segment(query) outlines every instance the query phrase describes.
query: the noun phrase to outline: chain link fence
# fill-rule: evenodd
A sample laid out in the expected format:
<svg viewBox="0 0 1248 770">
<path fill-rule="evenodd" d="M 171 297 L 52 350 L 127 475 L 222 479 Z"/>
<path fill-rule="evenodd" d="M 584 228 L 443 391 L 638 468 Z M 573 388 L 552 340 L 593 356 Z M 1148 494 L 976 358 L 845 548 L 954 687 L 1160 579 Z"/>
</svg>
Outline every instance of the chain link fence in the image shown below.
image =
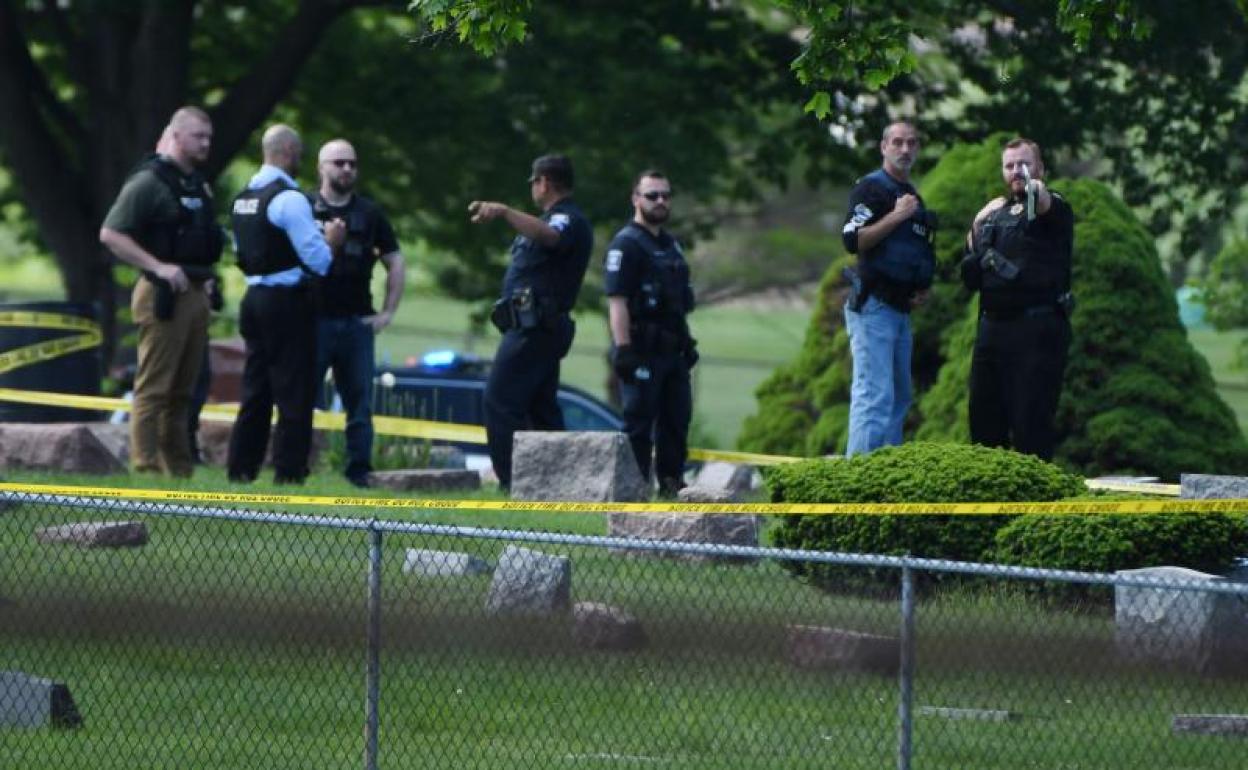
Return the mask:
<svg viewBox="0 0 1248 770">
<path fill-rule="evenodd" d="M 0 768 L 246 768 L 910 768 L 1243 768 L 1248 760 L 1248 584 L 1169 577 L 1092 575 L 898 558 L 634 541 L 598 537 L 119 501 L 3 493 L 0 514 Z M 852 580 L 815 587 L 793 576 L 791 566 L 802 561 L 838 564 Z"/>
</svg>

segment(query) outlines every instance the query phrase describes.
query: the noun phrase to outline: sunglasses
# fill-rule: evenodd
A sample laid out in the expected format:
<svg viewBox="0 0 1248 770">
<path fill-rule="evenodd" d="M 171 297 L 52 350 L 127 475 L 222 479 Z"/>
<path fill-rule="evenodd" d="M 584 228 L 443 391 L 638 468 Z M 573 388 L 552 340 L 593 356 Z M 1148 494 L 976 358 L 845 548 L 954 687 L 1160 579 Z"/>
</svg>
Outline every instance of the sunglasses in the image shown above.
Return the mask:
<svg viewBox="0 0 1248 770">
<path fill-rule="evenodd" d="M 673 196 L 672 191 L 649 191 L 651 192 L 641 193 L 642 197 L 650 201 L 657 201 L 661 199 L 666 200 L 671 200 Z"/>
<path fill-rule="evenodd" d="M 358 167 L 357 161 L 352 159 L 332 159 L 334 160 L 327 161 L 336 167 L 341 168 L 347 167 L 354 168 Z"/>
</svg>

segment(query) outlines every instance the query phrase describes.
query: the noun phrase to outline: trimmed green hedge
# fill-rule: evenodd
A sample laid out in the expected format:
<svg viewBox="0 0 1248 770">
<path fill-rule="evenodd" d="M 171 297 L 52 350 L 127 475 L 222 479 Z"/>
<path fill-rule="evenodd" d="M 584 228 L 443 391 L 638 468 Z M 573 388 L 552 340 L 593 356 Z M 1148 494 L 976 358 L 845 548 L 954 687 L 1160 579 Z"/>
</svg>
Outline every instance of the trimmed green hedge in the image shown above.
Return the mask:
<svg viewBox="0 0 1248 770">
<path fill-rule="evenodd" d="M 1163 565 L 1184 567 L 1213 574 L 1228 571 L 1237 556 L 1248 555 L 1248 518 L 1241 514 L 1201 513 L 1052 515 L 1030 515 L 1016 517 L 996 533 L 994 545 L 989 554 L 991 560 L 1006 564 L 1082 571 L 1107 572 Z"/>
<path fill-rule="evenodd" d="M 1102 572 L 1161 565 L 1182 566 L 1213 573 L 1228 570 L 1236 556 L 1248 555 L 1248 518 L 1242 514 L 1178 514 L 1010 515 L 882 515 L 788 516 L 774 532 L 775 545 L 797 549 L 920 557 Z M 1046 502 L 1073 499 L 1113 500 L 1108 496 L 1090 496 L 1081 479 L 1037 458 L 1005 450 L 968 445 L 916 442 L 842 460 L 812 460 L 769 468 L 765 473 L 772 501 L 794 503 Z M 896 571 L 868 571 L 794 562 L 789 568 L 823 586 L 891 585 Z"/>
<path fill-rule="evenodd" d="M 965 445 L 911 443 L 841 460 L 814 460 L 772 467 L 765 473 L 773 502 L 862 503 L 1050 501 L 1084 492 L 1082 480 L 1038 459 L 1005 450 Z M 773 535 L 776 546 L 842 552 L 916 556 L 964 561 L 982 561 L 993 546 L 996 533 L 1012 517 L 945 515 L 788 516 Z M 891 582 L 891 577 L 823 565 L 792 563 L 792 570 L 821 584 L 879 579 Z"/>
</svg>

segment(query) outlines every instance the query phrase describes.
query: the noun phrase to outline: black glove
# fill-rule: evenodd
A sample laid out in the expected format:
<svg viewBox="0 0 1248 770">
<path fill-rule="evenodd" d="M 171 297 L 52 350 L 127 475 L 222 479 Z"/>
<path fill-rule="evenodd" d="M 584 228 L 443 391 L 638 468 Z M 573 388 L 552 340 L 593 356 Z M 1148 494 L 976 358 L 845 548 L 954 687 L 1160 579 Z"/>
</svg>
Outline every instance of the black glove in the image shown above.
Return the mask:
<svg viewBox="0 0 1248 770">
<path fill-rule="evenodd" d="M 637 369 L 643 362 L 631 344 L 616 346 L 611 355 L 612 367 L 617 375 L 623 382 L 630 383 L 635 382 Z"/>
</svg>

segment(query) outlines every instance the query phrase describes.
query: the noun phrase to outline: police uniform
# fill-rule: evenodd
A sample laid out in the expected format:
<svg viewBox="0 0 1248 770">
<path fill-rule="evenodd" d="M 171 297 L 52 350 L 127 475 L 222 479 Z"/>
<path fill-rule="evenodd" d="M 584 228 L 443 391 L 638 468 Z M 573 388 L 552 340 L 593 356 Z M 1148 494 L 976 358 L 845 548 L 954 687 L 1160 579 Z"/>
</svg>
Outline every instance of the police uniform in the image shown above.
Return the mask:
<svg viewBox="0 0 1248 770">
<path fill-rule="evenodd" d="M 301 483 L 307 476 L 316 386 L 316 319 L 310 276 L 327 274 L 333 258 L 313 217 L 311 205 L 286 172 L 265 164 L 233 202 L 231 218 L 239 267 L 247 277 L 248 287 L 241 304 L 239 326 L 246 345 L 240 409 L 231 436 L 227 469 L 231 481 L 248 482 L 257 477 L 268 443 L 273 405 L 279 413 L 273 437 L 273 461 L 277 483 Z"/>
<path fill-rule="evenodd" d="M 541 219 L 559 234 L 559 241 L 550 248 L 521 235 L 513 241 L 501 299 L 496 303 L 491 319 L 504 335 L 493 360 L 485 392 L 485 423 L 491 461 L 501 486 L 509 487 L 511 479 L 512 436 L 517 429 L 562 430 L 565 424 L 557 400 L 561 359 L 569 352 L 576 328 L 570 316 L 588 265 L 593 239 L 592 228 L 572 199 L 564 198 L 545 211 Z"/>
<path fill-rule="evenodd" d="M 1052 192 L 1050 209 L 1029 223 L 1023 196 L 1014 196 L 984 219 L 973 249 L 969 249 L 960 267 L 967 288 L 980 291 L 980 313 L 970 376 L 969 424 L 972 442 L 987 446 L 1008 447 L 1049 460 L 1056 449 L 1053 421 L 1058 403 L 1071 334 L 1069 320 L 1074 215 L 1069 205 L 1057 194 Z"/>
<path fill-rule="evenodd" d="M 849 212 L 841 235 L 847 250 L 858 255 L 857 268 L 845 271 L 852 287 L 844 310 L 853 361 L 847 455 L 869 452 L 881 446 L 901 444 L 904 420 L 912 399 L 911 384 L 912 338 L 909 315 L 913 296 L 931 286 L 936 261 L 932 247 L 936 224 L 934 215 L 925 208 L 915 188 L 880 169 L 860 179 L 849 195 Z M 863 254 L 858 247 L 859 229 L 874 224 L 894 209 L 897 199 L 908 194 L 920 199 L 914 214 Z"/>
<path fill-rule="evenodd" d="M 689 268 L 678 241 L 665 230 L 656 235 L 636 222 L 630 222 L 616 234 L 608 247 L 605 268 L 605 291 L 608 296 L 626 298 L 630 322 L 630 343 L 642 361 L 631 377 L 623 377 L 620 386 L 625 429 L 643 477 L 650 478 L 651 452 L 654 448 L 654 464 L 663 494 L 674 494 L 681 486 L 687 451 L 687 436 L 692 414 L 690 368 L 696 361 L 695 345 L 689 333 L 686 316 L 695 307 Z"/>
<path fill-rule="evenodd" d="M 216 220 L 210 185 L 198 172 L 184 173 L 175 163 L 161 156 L 153 156 L 142 163 L 127 181 L 103 223 L 103 227 L 127 234 L 159 261 L 180 265 L 191 283 L 186 291 L 176 295 L 168 283 L 148 273 L 135 286 L 131 300 L 132 317 L 138 328 L 138 357 L 131 421 L 131 465 L 137 471 L 159 471 L 178 477 L 191 476 L 193 465 L 188 430 L 191 394 L 206 352 L 210 301 L 203 287 L 223 249 L 223 238 Z"/>
<path fill-rule="evenodd" d="M 372 386 L 375 365 L 374 330 L 361 318 L 375 314 L 371 291 L 372 271 L 379 257 L 400 251 L 393 229 L 381 209 L 371 200 L 355 193 L 344 206 L 332 206 L 318 192 L 313 201 L 313 212 L 319 222 L 341 219 L 346 224 L 347 236 L 340 257 L 334 261 L 329 274 L 319 283 L 316 382 L 323 382 L 326 371 L 332 366 L 334 383 L 346 413 L 347 478 L 357 484 L 365 483 L 370 472 L 373 440 L 372 411 Z"/>
</svg>

